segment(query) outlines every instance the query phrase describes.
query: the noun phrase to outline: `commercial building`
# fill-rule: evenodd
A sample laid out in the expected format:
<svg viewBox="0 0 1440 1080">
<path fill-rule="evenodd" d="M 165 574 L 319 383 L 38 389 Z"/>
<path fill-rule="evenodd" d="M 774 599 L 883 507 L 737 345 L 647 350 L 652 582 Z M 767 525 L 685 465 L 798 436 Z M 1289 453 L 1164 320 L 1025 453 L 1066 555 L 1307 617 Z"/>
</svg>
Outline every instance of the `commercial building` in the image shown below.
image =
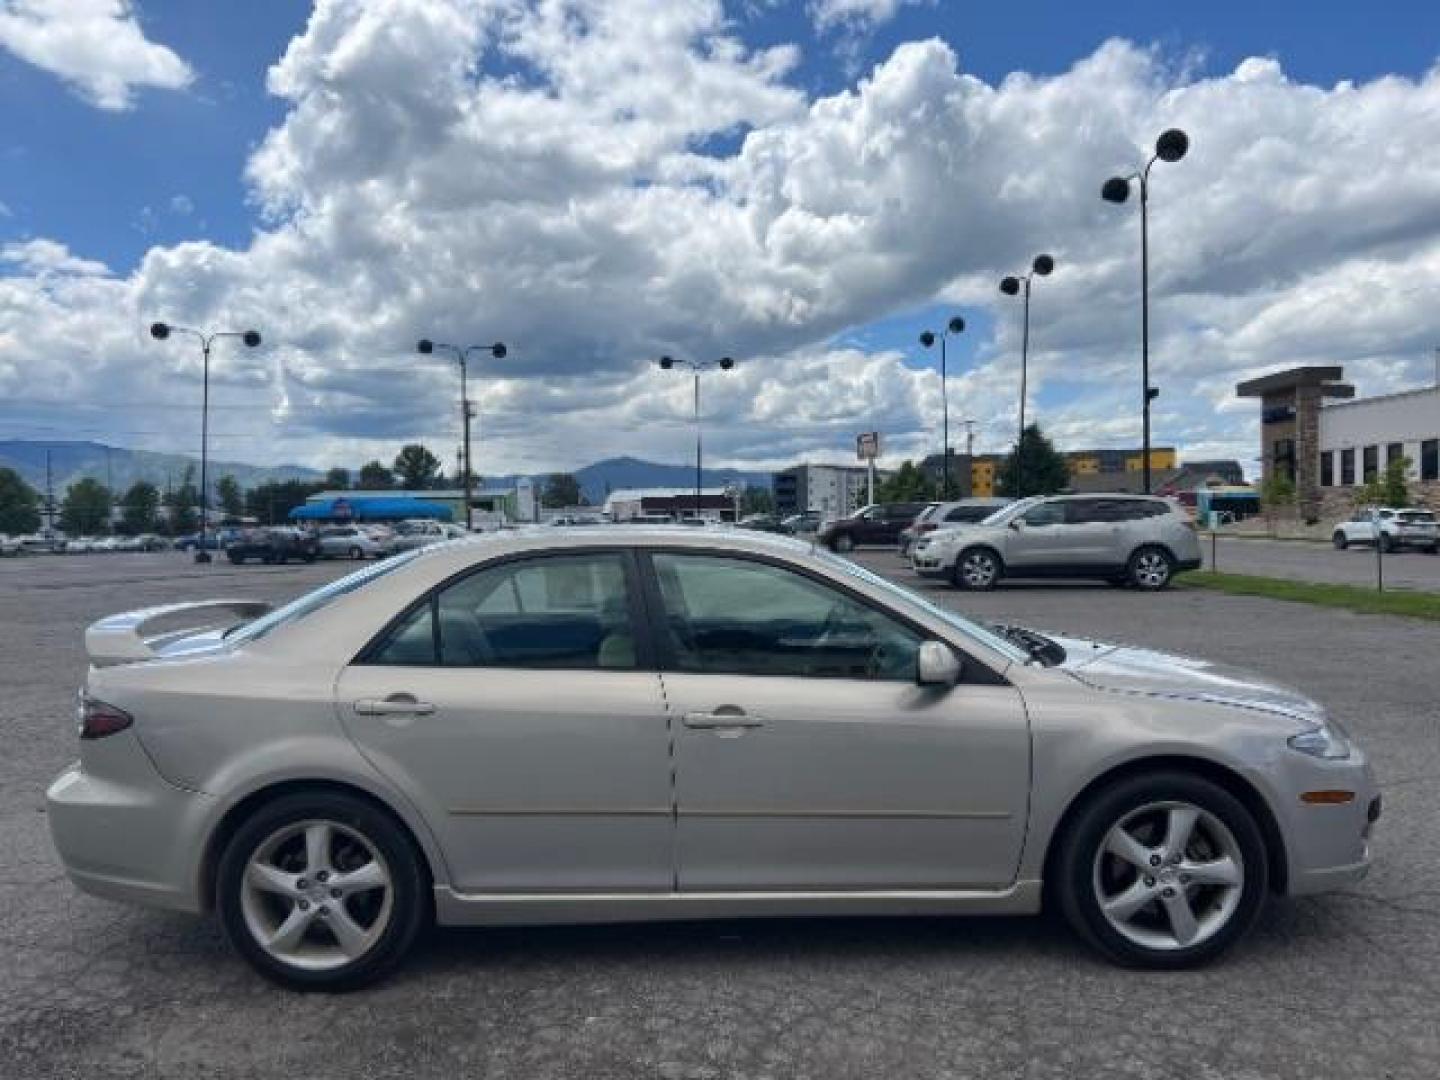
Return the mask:
<svg viewBox="0 0 1440 1080">
<path fill-rule="evenodd" d="M 305 505 L 340 510 L 339 514 L 329 514 L 329 520 L 374 520 L 388 515 L 368 512 L 367 503 L 388 503 L 399 506 L 402 501 L 418 501 L 443 508 L 449 513 L 446 519 L 464 523 L 465 492 L 459 488 L 431 490 L 380 490 L 362 489 L 328 490 L 309 496 Z M 471 492 L 471 503 L 477 524 L 509 522 L 531 522 L 537 519 L 537 508 L 533 486 L 529 480 L 521 479 L 512 486 L 477 488 Z M 307 517 L 316 519 L 313 513 Z"/>
<path fill-rule="evenodd" d="M 1143 448 L 1115 449 L 1105 448 L 1061 452 L 1069 467 L 1072 487 L 1074 491 L 1140 491 L 1143 485 Z M 957 455 L 951 452 L 951 481 L 957 484 L 960 497 L 994 497 L 1001 466 L 1008 454 Z M 1157 486 L 1177 472 L 1177 454 L 1174 447 L 1151 447 L 1152 486 Z M 923 459 L 919 468 L 937 486 L 943 473 L 943 462 L 939 453 Z"/>
<path fill-rule="evenodd" d="M 869 472 L 867 467 L 823 464 L 801 464 L 774 473 L 773 490 L 776 514 L 783 516 L 809 511 L 818 511 L 824 516 L 842 516 L 865 504 L 868 494 Z"/>
<path fill-rule="evenodd" d="M 1354 387 L 1342 382 L 1342 366 L 1303 366 L 1270 374 L 1238 384 L 1238 396 L 1261 398 L 1261 458 L 1264 478 L 1283 473 L 1295 486 L 1300 513 L 1307 522 L 1332 517 L 1350 510 L 1358 487 L 1381 474 L 1392 460 L 1407 459 L 1414 500 L 1440 507 L 1440 385 L 1370 398 L 1354 399 Z"/>
<path fill-rule="evenodd" d="M 657 516 L 675 519 L 694 517 L 696 512 L 696 494 L 694 488 L 650 488 L 646 489 L 625 489 L 613 491 L 608 495 L 603 506 L 603 514 L 614 522 L 632 521 L 640 517 Z M 699 517 L 705 520 L 734 520 L 736 509 L 736 496 L 722 487 L 707 487 L 700 490 Z"/>
</svg>

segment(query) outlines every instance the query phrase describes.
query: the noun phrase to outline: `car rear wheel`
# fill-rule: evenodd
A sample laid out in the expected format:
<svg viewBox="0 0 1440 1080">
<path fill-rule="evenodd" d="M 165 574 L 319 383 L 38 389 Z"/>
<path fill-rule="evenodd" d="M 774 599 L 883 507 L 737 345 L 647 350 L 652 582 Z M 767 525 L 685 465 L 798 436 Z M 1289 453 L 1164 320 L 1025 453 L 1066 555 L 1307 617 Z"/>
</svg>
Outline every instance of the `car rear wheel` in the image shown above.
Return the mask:
<svg viewBox="0 0 1440 1080">
<path fill-rule="evenodd" d="M 1263 836 L 1249 811 L 1230 793 L 1212 781 L 1186 773 L 1165 772 L 1131 777 L 1101 791 L 1080 812 L 1064 837 L 1054 866 L 1061 909 L 1080 936 L 1107 956 L 1127 966 L 1161 969 L 1189 968 L 1212 960 L 1244 934 L 1259 913 L 1267 887 L 1267 864 Z"/>
<path fill-rule="evenodd" d="M 348 553 L 350 558 L 353 560 L 358 560 L 363 558 L 363 550 L 358 546 L 351 546 Z"/>
<path fill-rule="evenodd" d="M 1341 531 L 1337 530 L 1332 537 L 1332 543 L 1335 549 L 1344 551 L 1348 546 L 1348 540 L 1345 534 Z"/>
<path fill-rule="evenodd" d="M 1128 566 L 1128 576 L 1131 583 L 1142 590 L 1153 591 L 1163 589 L 1169 585 L 1173 574 L 1173 561 L 1167 552 L 1157 547 L 1146 547 L 1137 550 L 1131 557 Z"/>
<path fill-rule="evenodd" d="M 835 538 L 832 544 L 832 549 L 838 553 L 848 553 L 854 550 L 855 543 L 852 537 L 848 534 L 841 534 Z"/>
<path fill-rule="evenodd" d="M 288 795 L 265 805 L 241 825 L 224 850 L 217 875 L 216 902 L 221 924 L 234 947 L 266 978 L 293 989 L 350 990 L 378 979 L 401 961 L 428 919 L 425 872 L 409 837 L 385 812 L 362 800 L 339 792 Z"/>
<path fill-rule="evenodd" d="M 957 558 L 952 575 L 953 582 L 957 587 L 969 591 L 985 591 L 993 588 L 1003 573 L 999 557 L 987 549 L 975 548 L 962 551 Z"/>
</svg>

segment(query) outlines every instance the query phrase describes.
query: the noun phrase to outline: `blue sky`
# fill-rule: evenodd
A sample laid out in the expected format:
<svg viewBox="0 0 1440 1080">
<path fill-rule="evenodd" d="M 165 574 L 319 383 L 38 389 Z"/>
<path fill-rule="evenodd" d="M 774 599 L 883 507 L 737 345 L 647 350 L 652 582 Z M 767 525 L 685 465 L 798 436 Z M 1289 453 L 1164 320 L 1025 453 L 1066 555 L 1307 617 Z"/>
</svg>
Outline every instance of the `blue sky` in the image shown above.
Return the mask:
<svg viewBox="0 0 1440 1080">
<path fill-rule="evenodd" d="M 127 316 L 133 324 L 144 297 L 175 295 L 140 265 L 148 252 L 179 261 L 202 257 L 209 269 L 232 253 L 255 262 L 255 237 L 301 236 L 337 204 L 321 193 L 366 180 L 396 184 L 408 207 L 423 200 L 417 162 L 395 162 L 383 176 L 329 176 L 339 150 L 324 145 L 326 122 L 301 112 L 333 108 L 333 127 L 366 115 L 340 100 L 372 77 L 378 88 L 398 76 L 381 30 L 364 30 L 359 16 L 374 6 L 355 0 L 320 27 L 309 4 L 288 0 L 251 0 L 245 4 L 185 2 L 181 0 L 86 0 L 86 5 L 112 6 L 120 19 L 133 21 L 147 42 L 172 52 L 191 74 L 184 86 L 134 86 L 127 107 L 101 107 L 77 89 L 60 62 L 39 62 L 21 46 L 0 49 L 0 163 L 0 247 L 12 246 L 7 274 L 18 289 L 41 279 L 39 249 L 21 248 L 40 241 L 59 246 L 77 262 L 63 273 L 90 273 L 96 261 L 106 268 L 105 280 L 126 289 Z M 779 200 L 791 199 L 809 154 L 803 113 L 818 101 L 862 94 L 864 84 L 881 84 L 880 72 L 890 72 L 914 94 L 942 93 L 933 53 L 924 72 L 912 47 L 937 37 L 950 50 L 937 66 L 980 79 L 993 94 L 995 128 L 1007 123 L 999 99 L 1011 95 L 1030 111 L 1015 122 L 1018 138 L 1044 128 L 1045 94 L 1014 85 L 1014 79 L 1061 88 L 1069 79 L 1095 94 L 1097 85 L 1076 72 L 1115 63 L 1117 97 L 1145 100 L 1145 116 L 1114 132 L 1085 133 L 1098 144 L 1139 146 L 1163 122 L 1175 94 L 1231 93 L 1242 110 L 1241 95 L 1274 96 L 1254 89 L 1269 76 L 1258 67 L 1237 71 L 1250 58 L 1273 58 L 1293 99 L 1275 114 L 1296 131 L 1306 130 L 1306 98 L 1325 97 L 1315 108 L 1346 105 L 1335 84 L 1352 80 L 1384 99 L 1383 79 L 1399 75 L 1418 115 L 1425 115 L 1440 42 L 1440 5 L 1424 0 L 1391 3 L 1239 2 L 1172 3 L 1123 0 L 1093 3 L 1034 0 L 1023 5 L 827 0 L 806 4 L 747 0 L 727 5 L 722 16 L 707 12 L 704 0 L 693 0 L 684 7 L 693 24 L 658 42 L 637 42 L 642 67 L 657 50 L 672 49 L 713 61 L 730 84 L 737 103 L 727 119 L 664 122 L 684 130 L 678 147 L 672 140 L 623 164 L 629 179 L 608 171 L 606 179 L 630 190 L 638 206 L 642 189 L 658 182 L 669 188 L 674 168 L 692 177 L 696 159 L 681 153 L 686 145 L 720 176 L 706 183 L 730 194 L 755 181 L 750 171 L 754 132 L 773 132 L 790 179 L 776 181 Z M 763 357 L 824 353 L 858 371 L 856 357 L 894 353 L 906 369 L 938 367 L 938 355 L 925 353 L 914 342 L 921 328 L 939 325 L 951 312 L 962 313 L 970 326 L 950 351 L 951 374 L 971 372 L 975 379 L 951 390 L 951 398 L 984 392 L 1003 398 L 1005 373 L 999 366 L 1011 347 L 1018 306 L 992 290 L 997 273 L 1021 269 L 1035 251 L 1053 244 L 1067 251 L 1060 266 L 1072 276 L 1037 288 L 1037 336 L 1096 350 L 1097 368 L 1130 348 L 1134 311 L 1116 308 L 1106 322 L 1116 328 L 1111 344 L 1099 342 L 1100 332 L 1076 311 L 1075 281 L 1096 266 L 1107 266 L 1105 281 L 1119 295 L 1133 284 L 1133 267 L 1109 264 L 1128 258 L 1125 220 L 1106 219 L 1098 201 L 1069 212 L 1084 238 L 1059 227 L 1030 236 L 1015 228 L 1013 245 L 984 234 L 984 212 L 967 205 L 976 195 L 956 184 L 954 222 L 946 221 L 950 189 L 941 184 L 926 189 L 936 206 L 928 213 L 909 208 L 908 228 L 930 230 L 926 237 L 916 233 L 913 247 L 933 247 L 913 267 L 901 265 L 882 289 L 846 273 L 825 285 L 823 295 L 776 285 L 776 294 L 749 298 L 713 313 L 719 336 L 727 318 L 754 322 L 740 337 Z M 275 360 L 276 376 L 261 390 L 254 388 L 256 405 L 283 419 L 285 437 L 301 455 L 364 451 L 354 434 L 356 416 L 370 417 L 357 405 L 339 405 L 322 369 L 328 363 L 302 333 L 290 332 L 295 347 Z M 482 49 L 481 73 L 490 79 L 512 72 L 538 72 L 538 88 L 553 106 L 572 106 L 594 126 L 585 95 L 595 93 L 588 68 L 566 68 L 567 58 L 547 53 L 555 37 L 535 14 L 520 46 Z M 1245 341 L 1247 313 L 1225 289 L 1206 288 L 1193 305 L 1170 315 L 1192 335 L 1189 343 L 1175 342 L 1177 358 L 1221 342 Z M 567 374 L 589 366 L 612 372 L 619 386 L 635 374 L 616 358 L 617 351 L 685 335 L 670 325 L 662 304 L 633 317 L 639 327 L 633 334 L 623 326 L 596 326 L 593 360 L 577 357 Z M 934 425 L 931 384 L 913 384 L 904 403 L 886 397 L 883 375 L 861 387 L 881 411 L 892 409 L 914 448 L 920 450 Z M 1246 419 L 1192 411 L 1171 419 L 1171 439 L 1209 450 L 1244 446 Z M 496 387 L 494 407 L 572 409 L 563 415 L 588 426 L 591 406 L 553 400 L 542 406 L 539 386 L 526 386 L 522 347 L 506 376 L 516 384 Z M 1046 376 L 1043 356 L 1035 399 L 1040 411 L 1070 408 L 1086 391 L 1086 379 L 1057 354 Z M 1352 362 L 1373 373 L 1374 390 L 1404 385 L 1416 369 L 1410 345 L 1386 355 L 1368 341 L 1354 345 Z M 206 295 L 193 297 L 197 315 L 244 306 L 247 285 L 199 276 L 193 267 L 176 279 Z M 345 355 L 346 369 L 365 363 L 364 352 L 378 365 L 393 364 L 412 328 L 398 323 L 390 335 L 372 349 L 325 338 L 334 356 Z M 1046 161 L 1050 143 L 1030 144 L 1031 159 L 1006 173 L 1003 182 L 1023 189 L 1029 172 L 1041 177 L 1071 158 L 1063 129 L 1051 133 L 1054 160 Z M 797 436 L 757 447 L 758 429 L 729 449 L 738 463 L 823 453 Z M 576 448 L 544 443 L 522 432 L 508 436 L 497 420 L 496 439 L 511 438 L 506 464 L 521 467 L 525 456 L 543 457 L 547 466 Z M 534 236 L 549 239 L 574 222 L 574 195 L 557 198 L 527 215 Z M 768 49 L 793 48 L 791 60 L 760 74 L 713 52 L 716 36 L 732 39 L 753 59 Z M 1360 258 L 1415 259 L 1418 253 L 1363 236 L 1334 252 L 1336 272 Z M 298 35 L 309 45 L 293 62 L 297 88 L 287 100 L 266 91 L 266 74 Z M 1102 442 L 1123 439 L 1126 433 L 1104 423 L 1114 409 L 1107 400 L 1114 369 L 1105 369 L 1089 387 L 1096 403 L 1094 439 Z M 670 406 L 668 396 L 642 407 L 627 390 L 617 389 L 613 400 L 632 410 L 614 421 L 627 431 L 639 430 Z M 1257 269 L 1255 305 L 1264 305 L 1277 320 L 1296 296 L 1276 288 L 1276 272 Z M 817 409 L 808 437 L 826 444 L 846 445 L 838 431 L 851 421 L 829 405 Z M 543 305 L 558 303 L 550 281 L 542 289 L 508 292 L 509 304 L 533 304 L 541 314 L 506 319 L 523 327 L 544 323 Z M 326 89 L 325 49 L 338 49 L 343 41 L 361 72 Z M 637 92 L 633 102 L 618 104 L 608 115 L 618 137 L 655 104 L 655 96 Z M 535 348 L 551 355 L 583 353 L 592 346 L 578 343 L 576 334 L 558 334 L 546 341 L 533 331 Z M 450 52 L 434 48 L 409 58 L 414 83 L 425 83 Z M 430 325 L 446 314 L 433 297 L 416 297 L 411 314 L 416 325 Z M 574 138 L 557 151 L 581 159 L 573 168 L 582 172 L 605 156 L 605 140 L 598 139 L 590 160 Z M 471 193 L 475 206 L 515 205 L 527 196 L 478 189 Z M 1303 185 L 1292 175 L 1239 177 L 1256 185 L 1281 184 L 1303 203 Z M 428 112 L 397 104 L 397 120 L 424 137 Z M 952 228 L 957 249 L 983 248 L 982 254 L 945 266 L 945 233 Z M 1247 259 L 1242 236 L 1232 250 L 1221 244 L 1205 254 L 1217 264 Z M 3 17 L 29 5 L 42 7 L 54 0 L 0 0 L 0 46 L 5 44 Z M 268 132 L 281 134 L 287 157 L 256 157 Z M 389 236 L 362 257 L 382 260 L 410 244 Z M 426 21 L 426 4 L 401 3 L 388 19 Z M 487 92 L 472 83 L 447 84 L 444 92 L 474 96 L 472 105 L 485 106 Z M 691 301 L 683 277 L 670 274 L 658 292 L 674 287 L 681 307 Z M 43 408 L 31 414 L 11 414 L 9 434 L 24 434 L 25 415 L 47 422 Z M 738 194 L 718 209 L 740 212 L 756 204 L 754 192 L 742 199 Z M 837 3 L 853 17 L 827 22 L 820 12 L 826 3 Z M 1190 389 L 1223 414 L 1218 393 L 1197 383 Z M 1196 141 L 1196 158 L 1218 142 L 1202 126 Z M 47 286 L 33 285 L 49 305 L 57 304 L 53 268 Z M 990 403 L 995 439 L 1005 430 L 1001 405 Z M 921 126 L 944 107 L 937 96 L 918 114 Z M 1132 51 L 1117 59 L 1103 50 L 1112 38 Z M 1174 188 L 1201 183 L 1177 166 Z M 327 421 L 325 409 L 350 408 L 350 420 Z M 138 386 L 119 392 L 122 401 L 146 397 L 148 389 Z M 498 249 L 480 260 L 499 266 L 512 249 Z M 707 311 L 690 311 L 689 326 L 710 325 Z M 1177 265 L 1168 271 L 1177 281 L 1202 271 Z M 582 311 L 605 300 L 562 297 Z M 483 22 L 476 32 L 489 43 L 499 24 Z M 168 373 L 183 385 L 194 373 L 178 366 Z M 887 247 L 885 274 L 904 261 Z M 1099 155 L 1091 175 L 1097 190 L 1105 168 Z M 1302 277 L 1283 268 L 1278 275 L 1299 289 Z M 5 310 L 0 306 L 0 348 L 5 348 Z M 789 314 L 752 319 L 755 309 Z M 1292 128 L 1258 132 L 1285 139 Z M 188 242 L 201 242 L 203 252 L 176 248 Z M 824 193 L 814 205 L 831 207 L 835 199 Z M 911 194 L 891 191 L 888 197 L 903 203 Z M 669 452 L 666 435 L 653 456 Z M 1351 163 L 1358 168 L 1375 168 L 1374 160 Z M 9 317 L 18 318 L 25 304 L 16 303 Z M 397 141 L 395 129 L 375 140 Z M 806 206 L 807 220 L 825 211 Z M 1294 256 L 1281 244 L 1275 258 Z M 363 397 L 365 392 L 349 386 L 342 392 Z M 1386 146 L 1384 133 L 1375 132 L 1376 145 Z M 431 393 L 441 395 L 447 389 L 437 381 Z M 150 429 L 130 419 L 128 430 Z M 1073 422 L 1084 430 L 1083 416 L 1076 412 Z M 1215 202 L 1226 192 L 1210 186 Z M 1413 140 L 1416 130 L 1393 133 Z M 1427 208 L 1417 206 L 1417 217 L 1426 220 Z M 514 245 L 518 234 L 511 231 L 504 242 Z M 1403 215 L 1396 227 L 1409 236 Z M 270 214 L 262 214 L 261 203 L 269 199 Z M 486 313 L 486 326 L 502 320 Z M 645 453 L 646 447 L 612 447 Z M 863 6 L 873 14 L 852 15 Z M 890 237 L 890 248 L 905 246 Z M 429 405 L 415 407 L 418 418 Z M 94 303 L 85 298 L 64 303 Z"/>
</svg>

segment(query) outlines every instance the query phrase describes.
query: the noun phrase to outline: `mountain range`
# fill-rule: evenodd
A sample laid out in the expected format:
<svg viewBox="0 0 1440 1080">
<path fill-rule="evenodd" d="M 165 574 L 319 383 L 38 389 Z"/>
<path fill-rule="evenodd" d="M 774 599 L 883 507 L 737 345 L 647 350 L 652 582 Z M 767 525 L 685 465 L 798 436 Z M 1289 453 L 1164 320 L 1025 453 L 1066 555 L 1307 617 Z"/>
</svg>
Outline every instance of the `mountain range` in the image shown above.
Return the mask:
<svg viewBox="0 0 1440 1080">
<path fill-rule="evenodd" d="M 47 455 L 54 496 L 58 503 L 69 484 L 88 476 L 120 493 L 138 480 L 147 480 L 163 490 L 170 484 L 178 484 L 187 468 L 193 467 L 198 481 L 198 459 L 190 456 L 133 450 L 94 442 L 13 440 L 0 442 L 0 467 L 12 468 L 43 496 L 46 485 Z M 630 457 L 617 457 L 592 463 L 572 471 L 588 503 L 601 504 L 609 491 L 629 488 L 692 487 L 695 477 L 693 466 L 656 463 Z M 268 481 L 324 479 L 321 471 L 298 465 L 258 466 L 211 459 L 208 469 L 212 480 L 231 474 L 244 489 Z M 703 486 L 771 486 L 771 473 L 721 468 L 706 469 L 703 474 Z M 523 474 L 484 477 L 485 484 L 511 484 Z M 536 485 L 542 485 L 547 474 L 528 476 Z"/>
</svg>

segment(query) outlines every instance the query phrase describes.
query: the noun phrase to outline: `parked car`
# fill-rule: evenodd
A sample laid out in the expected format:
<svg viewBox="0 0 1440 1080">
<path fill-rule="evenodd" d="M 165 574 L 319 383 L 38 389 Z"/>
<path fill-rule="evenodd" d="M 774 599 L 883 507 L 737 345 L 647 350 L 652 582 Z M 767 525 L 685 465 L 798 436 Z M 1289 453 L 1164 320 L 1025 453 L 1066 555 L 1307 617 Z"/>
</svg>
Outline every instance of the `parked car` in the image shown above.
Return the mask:
<svg viewBox="0 0 1440 1080">
<path fill-rule="evenodd" d="M 1422 508 L 1403 508 L 1380 507 L 1358 509 L 1349 519 L 1336 524 L 1331 540 L 1335 548 L 1343 550 L 1352 544 L 1372 546 L 1376 543 L 1377 523 L 1380 549 L 1387 552 L 1397 548 L 1414 547 L 1435 555 L 1440 549 L 1440 524 L 1432 511 Z"/>
<path fill-rule="evenodd" d="M 405 520 L 394 527 L 395 538 L 392 547 L 395 552 L 409 551 L 448 540 L 471 535 L 462 527 L 450 523 L 431 520 Z"/>
<path fill-rule="evenodd" d="M 360 559 L 368 557 L 379 557 L 386 553 L 386 547 L 371 532 L 357 525 L 323 527 L 318 533 L 319 552 L 322 557 Z"/>
<path fill-rule="evenodd" d="M 817 541 L 832 550 L 843 553 L 863 545 L 892 545 L 897 543 L 900 534 L 928 504 L 921 502 L 875 503 L 862 508 L 848 516 L 822 524 L 816 535 Z"/>
<path fill-rule="evenodd" d="M 1193 519 L 1179 502 L 1157 497 L 1109 494 L 1036 497 L 1021 500 L 991 516 L 982 524 L 938 531 L 920 539 L 913 548 L 912 565 L 921 576 L 947 578 L 960 589 L 989 590 L 1004 577 L 1058 577 L 1097 578 L 1150 590 L 1166 588 L 1176 572 L 1200 567 L 1201 556 Z"/>
<path fill-rule="evenodd" d="M 780 522 L 782 530 L 789 535 L 797 536 L 814 534 L 818 531 L 823 522 L 822 512 L 817 510 L 806 510 L 801 512 L 784 517 Z"/>
<path fill-rule="evenodd" d="M 575 515 L 559 515 L 549 520 L 548 525 L 554 527 L 577 526 L 594 526 L 603 524 L 603 520 L 598 515 L 588 514 L 577 514 Z"/>
<path fill-rule="evenodd" d="M 742 528 L 771 533 L 786 533 L 783 523 L 773 514 L 758 513 L 744 516 L 737 523 L 738 527 Z"/>
<path fill-rule="evenodd" d="M 281 526 L 246 530 L 226 546 L 225 553 L 230 562 L 238 565 L 253 559 L 267 564 L 284 563 L 292 560 L 314 562 L 320 553 L 319 542 L 313 534 L 303 529 Z"/>
<path fill-rule="evenodd" d="M 0 534 L 0 556 L 16 556 L 20 554 L 22 550 L 22 542 L 20 537 L 14 537 L 4 534 Z"/>
<path fill-rule="evenodd" d="M 970 497 L 961 500 L 929 504 L 900 535 L 898 545 L 900 555 L 905 558 L 918 537 L 941 529 L 979 523 L 1014 501 L 1008 498 Z"/>
<path fill-rule="evenodd" d="M 67 539 L 57 533 L 41 532 L 20 537 L 21 550 L 26 553 L 33 554 L 60 554 L 66 552 L 68 544 Z"/>
<path fill-rule="evenodd" d="M 247 600 L 195 601 L 112 616 L 87 628 L 77 762 L 47 790 L 47 820 L 63 866 L 80 889 L 113 899 L 198 913 L 213 907 L 233 947 L 265 976 L 290 987 L 341 989 L 374 980 L 401 961 L 425 926 L 789 915 L 1037 913 L 1046 895 L 1090 945 L 1125 965 L 1174 970 L 1212 960 L 1243 936 L 1272 893 L 1294 896 L 1350 887 L 1366 873 L 1381 796 L 1363 753 L 1314 700 L 1247 672 L 1162 653 L 973 623 L 811 544 L 740 530 L 609 529 L 512 531 L 370 565 L 274 611 Z M 158 624 L 202 627 L 151 636 Z"/>
</svg>

